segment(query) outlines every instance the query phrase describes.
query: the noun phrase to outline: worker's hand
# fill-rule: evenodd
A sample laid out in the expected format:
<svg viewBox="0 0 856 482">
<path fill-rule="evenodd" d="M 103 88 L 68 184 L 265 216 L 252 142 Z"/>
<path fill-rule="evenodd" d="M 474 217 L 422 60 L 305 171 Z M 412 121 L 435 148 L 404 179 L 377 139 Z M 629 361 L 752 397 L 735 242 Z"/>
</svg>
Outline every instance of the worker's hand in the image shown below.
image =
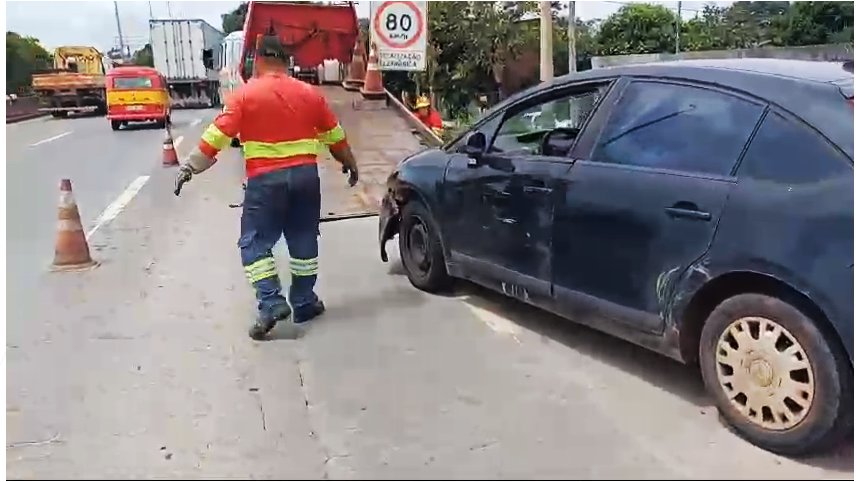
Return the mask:
<svg viewBox="0 0 856 482">
<path fill-rule="evenodd" d="M 192 179 L 193 173 L 192 168 L 188 165 L 184 163 L 179 169 L 175 179 L 175 186 L 174 195 L 179 196 L 183 185 L 188 182 Z"/>
<path fill-rule="evenodd" d="M 352 187 L 356 185 L 359 179 L 359 175 L 358 170 L 356 166 L 352 167 L 343 166 L 343 173 L 349 173 L 348 182 L 349 187 Z"/>
</svg>

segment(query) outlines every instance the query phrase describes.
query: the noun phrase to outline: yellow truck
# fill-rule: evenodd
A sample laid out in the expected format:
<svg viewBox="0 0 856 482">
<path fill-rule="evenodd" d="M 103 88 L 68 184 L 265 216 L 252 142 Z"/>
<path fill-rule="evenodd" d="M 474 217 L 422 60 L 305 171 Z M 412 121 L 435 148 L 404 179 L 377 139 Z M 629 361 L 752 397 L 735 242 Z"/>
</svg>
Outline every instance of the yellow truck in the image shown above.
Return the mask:
<svg viewBox="0 0 856 482">
<path fill-rule="evenodd" d="M 63 46 L 55 49 L 53 69 L 39 72 L 33 75 L 33 89 L 39 97 L 40 112 L 48 112 L 55 117 L 65 117 L 71 112 L 89 112 L 106 113 L 105 69 L 103 62 L 103 56 L 96 48 L 87 46 Z"/>
</svg>

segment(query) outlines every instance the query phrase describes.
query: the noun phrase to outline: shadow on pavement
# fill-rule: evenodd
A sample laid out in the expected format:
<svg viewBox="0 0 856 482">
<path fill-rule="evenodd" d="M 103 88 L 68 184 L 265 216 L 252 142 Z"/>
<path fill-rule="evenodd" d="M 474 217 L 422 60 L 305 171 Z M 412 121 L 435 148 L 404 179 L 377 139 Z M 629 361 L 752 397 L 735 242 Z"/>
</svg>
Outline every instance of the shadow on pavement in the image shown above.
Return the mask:
<svg viewBox="0 0 856 482">
<path fill-rule="evenodd" d="M 698 367 L 682 364 L 667 357 L 612 336 L 573 322 L 470 282 L 458 280 L 453 291 L 446 296 L 453 297 L 467 296 L 468 303 L 508 319 L 514 323 L 545 338 L 562 344 L 586 356 L 603 362 L 695 404 L 701 410 L 716 410 L 707 394 Z M 854 464 L 854 446 L 853 438 L 825 453 L 807 457 L 792 457 L 796 462 L 828 470 L 852 471 Z M 390 259 L 389 275 L 404 277 L 403 282 L 407 283 L 405 270 L 399 258 Z"/>
</svg>

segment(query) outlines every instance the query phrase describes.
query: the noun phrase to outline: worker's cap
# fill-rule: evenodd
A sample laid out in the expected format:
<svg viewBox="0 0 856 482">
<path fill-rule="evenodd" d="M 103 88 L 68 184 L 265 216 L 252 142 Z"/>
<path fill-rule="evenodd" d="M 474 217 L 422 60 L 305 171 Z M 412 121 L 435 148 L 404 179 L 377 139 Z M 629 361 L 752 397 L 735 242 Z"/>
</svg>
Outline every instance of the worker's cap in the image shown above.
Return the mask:
<svg viewBox="0 0 856 482">
<path fill-rule="evenodd" d="M 268 34 L 263 36 L 258 51 L 258 55 L 265 57 L 272 57 L 285 60 L 288 57 L 282 44 L 277 36 Z"/>
<path fill-rule="evenodd" d="M 415 106 L 416 109 L 425 108 L 430 107 L 430 100 L 425 96 L 421 96 L 416 99 Z"/>
</svg>

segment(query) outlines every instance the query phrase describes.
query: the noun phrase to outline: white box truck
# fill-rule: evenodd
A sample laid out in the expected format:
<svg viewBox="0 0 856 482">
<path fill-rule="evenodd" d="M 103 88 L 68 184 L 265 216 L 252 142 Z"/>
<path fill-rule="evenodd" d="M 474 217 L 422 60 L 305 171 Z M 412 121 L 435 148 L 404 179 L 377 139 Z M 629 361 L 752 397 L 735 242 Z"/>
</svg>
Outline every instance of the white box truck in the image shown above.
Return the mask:
<svg viewBox="0 0 856 482">
<path fill-rule="evenodd" d="M 166 79 L 170 93 L 172 107 L 212 107 L 220 104 L 219 93 L 218 50 L 225 36 L 222 32 L 200 19 L 151 19 L 149 23 L 154 66 Z"/>
</svg>

